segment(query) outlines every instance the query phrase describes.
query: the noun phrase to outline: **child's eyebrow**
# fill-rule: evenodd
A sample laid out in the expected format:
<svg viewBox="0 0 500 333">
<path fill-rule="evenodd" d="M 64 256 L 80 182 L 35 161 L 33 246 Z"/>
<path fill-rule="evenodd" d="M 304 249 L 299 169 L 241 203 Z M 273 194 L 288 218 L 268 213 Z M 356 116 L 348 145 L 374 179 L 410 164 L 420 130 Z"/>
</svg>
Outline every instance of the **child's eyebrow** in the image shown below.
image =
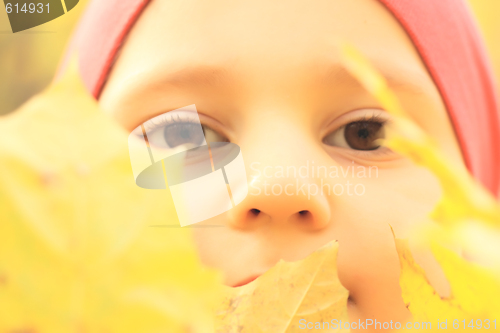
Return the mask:
<svg viewBox="0 0 500 333">
<path fill-rule="evenodd" d="M 184 64 L 173 65 L 160 72 L 152 67 L 139 73 L 134 74 L 123 81 L 119 88 L 119 96 L 117 103 L 122 111 L 124 116 L 139 109 L 143 110 L 142 114 L 147 115 L 156 113 L 159 101 L 165 101 L 173 90 L 195 91 L 196 89 L 213 88 L 214 90 L 235 87 L 239 79 L 230 61 L 225 64 Z M 438 102 L 432 88 L 433 83 L 431 78 L 414 69 L 391 63 L 391 67 L 384 70 L 383 65 L 376 66 L 396 92 L 407 93 L 428 98 L 434 102 Z M 331 87 L 341 86 L 364 91 L 360 83 L 338 62 L 320 64 L 316 63 L 311 72 L 312 76 L 319 80 L 324 85 Z M 145 103 L 143 96 L 149 96 L 150 103 Z"/>
<path fill-rule="evenodd" d="M 386 68 L 383 66 L 377 66 L 377 68 L 387 81 L 392 88 L 401 91 L 421 95 L 427 91 L 425 83 L 427 81 L 422 73 L 400 66 L 392 64 L 391 68 Z M 351 75 L 351 73 L 344 67 L 339 64 L 333 64 L 326 70 L 322 80 L 326 83 L 332 85 L 338 85 L 339 83 L 343 85 L 349 85 L 355 87 L 361 86 L 357 79 Z"/>
<path fill-rule="evenodd" d="M 227 84 L 234 79 L 233 72 L 227 67 L 208 65 L 194 65 L 186 67 L 165 74 L 159 84 L 162 85 L 168 85 L 180 88 L 184 87 L 201 86 L 219 86 L 225 84 Z"/>
</svg>

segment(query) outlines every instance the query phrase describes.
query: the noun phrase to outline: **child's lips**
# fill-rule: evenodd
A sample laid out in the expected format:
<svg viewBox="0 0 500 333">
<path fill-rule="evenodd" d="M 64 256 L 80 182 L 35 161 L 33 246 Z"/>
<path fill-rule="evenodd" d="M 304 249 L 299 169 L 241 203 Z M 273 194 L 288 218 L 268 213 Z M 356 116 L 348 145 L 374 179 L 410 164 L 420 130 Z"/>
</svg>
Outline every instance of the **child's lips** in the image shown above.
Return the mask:
<svg viewBox="0 0 500 333">
<path fill-rule="evenodd" d="M 259 277 L 261 275 L 255 275 L 248 277 L 233 285 L 232 287 L 237 288 L 235 287 L 240 287 L 250 283 Z"/>
</svg>

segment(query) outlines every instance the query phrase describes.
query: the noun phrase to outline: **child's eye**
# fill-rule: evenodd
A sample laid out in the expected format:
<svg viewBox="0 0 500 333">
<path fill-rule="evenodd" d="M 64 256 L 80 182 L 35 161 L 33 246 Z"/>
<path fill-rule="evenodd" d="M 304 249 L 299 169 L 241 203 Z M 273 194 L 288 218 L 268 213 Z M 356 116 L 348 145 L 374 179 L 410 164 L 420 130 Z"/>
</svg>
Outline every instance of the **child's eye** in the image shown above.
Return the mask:
<svg viewBox="0 0 500 333">
<path fill-rule="evenodd" d="M 203 144 L 205 139 L 208 142 L 229 142 L 226 138 L 206 125 L 201 126 L 202 130 L 200 132 L 200 125 L 196 123 L 182 122 L 178 122 L 171 125 L 168 125 L 154 131 L 151 135 L 150 142 L 162 148 L 167 148 L 171 149 L 183 145 L 199 146 Z"/>
<path fill-rule="evenodd" d="M 177 123 L 167 126 L 161 131 L 166 144 L 170 149 L 185 144 L 191 144 L 197 146 L 202 145 L 204 139 L 208 142 L 227 142 L 228 140 L 220 134 L 206 125 L 202 125 L 202 133 L 200 130 L 200 125 L 186 122 L 184 123 Z"/>
<path fill-rule="evenodd" d="M 164 149 L 172 149 L 179 146 L 184 145 L 195 147 L 202 145 L 206 142 L 228 142 L 228 139 L 221 134 L 206 125 L 201 125 L 197 117 L 196 118 L 186 113 L 180 114 L 168 114 L 162 115 L 151 120 L 144 124 L 148 135 L 148 140 L 151 145 Z"/>
<path fill-rule="evenodd" d="M 161 131 L 164 140 L 169 148 L 174 148 L 181 145 L 186 144 L 192 144 L 196 146 L 202 145 L 204 140 L 204 132 L 200 131 L 200 127 L 198 124 L 188 123 L 184 123 L 175 123 L 171 125 L 165 126 Z"/>
<path fill-rule="evenodd" d="M 380 146 L 377 140 L 385 138 L 384 122 L 379 120 L 361 120 L 349 123 L 329 134 L 323 139 L 323 142 L 328 145 L 359 150 L 377 150 Z"/>
</svg>

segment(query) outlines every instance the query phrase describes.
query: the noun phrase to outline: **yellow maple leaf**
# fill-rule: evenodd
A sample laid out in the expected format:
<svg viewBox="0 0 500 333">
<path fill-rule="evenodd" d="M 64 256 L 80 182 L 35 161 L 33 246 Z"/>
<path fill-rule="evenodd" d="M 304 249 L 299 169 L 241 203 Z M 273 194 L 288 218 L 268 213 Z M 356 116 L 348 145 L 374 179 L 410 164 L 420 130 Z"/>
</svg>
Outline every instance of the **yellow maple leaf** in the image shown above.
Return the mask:
<svg viewBox="0 0 500 333">
<path fill-rule="evenodd" d="M 0 332 L 134 332 L 213 332 L 213 307 L 218 297 L 220 281 L 219 275 L 201 266 L 188 229 L 175 227 L 161 228 L 166 225 L 179 226 L 169 191 L 144 190 L 135 185 L 128 155 L 128 134 L 99 109 L 94 99 L 88 95 L 76 72 L 74 64 L 63 80 L 30 101 L 19 110 L 0 120 Z"/>
<path fill-rule="evenodd" d="M 451 286 L 452 296 L 448 298 L 442 298 L 435 291 L 426 278 L 423 269 L 416 264 L 409 250 L 407 241 L 396 240 L 396 245 L 400 256 L 401 268 L 401 283 L 403 292 L 402 296 L 414 317 L 414 321 L 427 321 L 435 325 L 439 322 L 447 321 L 448 329 L 453 330 L 459 329 L 464 330 L 474 329 L 468 325 L 472 319 L 476 330 L 478 329 L 476 321 L 487 322 L 494 328 L 494 320 L 499 318 L 500 310 L 500 303 L 497 299 L 500 295 L 500 279 L 487 268 L 475 263 L 468 262 L 452 251 L 436 244 L 433 245 L 433 252 L 438 262 L 441 266 Z M 456 325 L 453 327 L 454 320 Z M 463 325 L 465 319 L 465 328 Z"/>
<path fill-rule="evenodd" d="M 346 45 L 342 51 L 345 66 L 394 118 L 392 127 L 385 144 L 394 150 L 408 157 L 416 163 L 431 170 L 440 182 L 443 192 L 442 198 L 435 208 L 431 216 L 438 226 L 425 225 L 423 229 L 415 231 L 418 237 L 431 244 L 432 252 L 443 270 L 451 288 L 451 296 L 447 299 L 441 298 L 427 280 L 425 273 L 414 261 L 405 241 L 396 240 L 401 264 L 401 276 L 400 280 L 403 298 L 415 320 L 429 320 L 435 326 L 438 320 L 448 320 L 448 330 L 469 330 L 478 329 L 478 322 L 469 327 L 469 320 L 479 320 L 482 325 L 488 319 L 490 327 L 494 328 L 492 320 L 500 318 L 500 248 L 500 206 L 488 192 L 473 180 L 471 176 L 446 159 L 432 139 L 412 121 L 401 106 L 396 96 L 389 88 L 385 80 L 369 62 L 353 47 Z M 458 245 L 467 254 L 477 260 L 485 259 L 489 266 L 472 263 L 443 246 L 443 244 Z"/>
<path fill-rule="evenodd" d="M 342 286 L 337 276 L 337 264 L 338 242 L 331 242 L 301 261 L 293 262 L 281 261 L 267 272 L 249 284 L 236 288 L 225 287 L 224 297 L 217 314 L 217 333 L 235 332 L 244 333 L 253 333 L 266 332 L 273 333 L 321 331 L 329 332 L 333 331 L 332 319 L 348 321 L 347 312 L 348 291 Z M 307 329 L 307 323 L 319 323 L 326 329 Z"/>
</svg>

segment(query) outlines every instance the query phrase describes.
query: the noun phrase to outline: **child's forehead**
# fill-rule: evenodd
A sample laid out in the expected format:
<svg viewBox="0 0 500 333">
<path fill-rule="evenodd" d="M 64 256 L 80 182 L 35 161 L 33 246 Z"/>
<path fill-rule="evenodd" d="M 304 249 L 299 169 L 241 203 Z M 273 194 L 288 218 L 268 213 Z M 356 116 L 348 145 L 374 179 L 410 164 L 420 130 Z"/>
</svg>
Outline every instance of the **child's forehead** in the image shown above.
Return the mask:
<svg viewBox="0 0 500 333">
<path fill-rule="evenodd" d="M 204 52 L 203 57 L 216 53 L 227 54 L 233 52 L 246 52 L 250 55 L 278 55 L 282 50 L 296 54 L 321 51 L 328 52 L 328 48 L 340 40 L 348 40 L 355 43 L 375 45 L 379 47 L 383 44 L 390 43 L 393 37 L 400 37 L 405 34 L 399 24 L 385 7 L 376 0 L 317 0 L 313 1 L 293 0 L 262 1 L 264 0 L 215 1 L 191 0 L 187 1 L 175 0 L 156 0 L 149 4 L 130 33 L 127 43 L 158 50 L 173 47 L 168 52 Z"/>
<path fill-rule="evenodd" d="M 114 75 L 120 75 L 123 79 L 150 72 L 158 76 L 163 72 L 184 71 L 188 68 L 230 68 L 241 75 L 264 73 L 274 73 L 281 76 L 291 75 L 300 76 L 299 69 L 309 73 L 327 71 L 338 62 L 338 44 L 345 41 L 351 43 L 375 61 L 387 62 L 393 66 L 399 63 L 406 67 L 417 66 L 412 71 L 425 73 L 425 69 L 405 32 L 384 6 L 375 0 L 320 0 L 309 2 L 298 0 L 278 1 L 246 0 L 233 1 L 173 0 L 156 0 L 148 6 L 130 33 L 120 54 Z"/>
</svg>

